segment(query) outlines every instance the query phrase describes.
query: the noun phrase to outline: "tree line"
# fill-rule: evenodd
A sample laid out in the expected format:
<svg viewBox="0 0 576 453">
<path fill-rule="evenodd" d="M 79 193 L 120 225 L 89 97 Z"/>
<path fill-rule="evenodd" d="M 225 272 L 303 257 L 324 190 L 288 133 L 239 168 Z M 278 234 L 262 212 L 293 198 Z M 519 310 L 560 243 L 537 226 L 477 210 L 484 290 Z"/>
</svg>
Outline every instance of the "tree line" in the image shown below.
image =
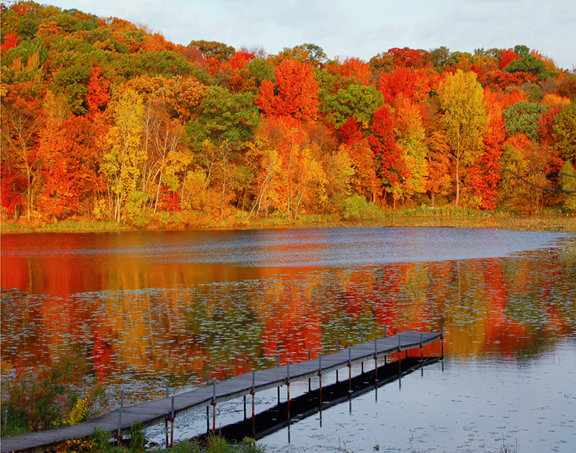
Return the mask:
<svg viewBox="0 0 576 453">
<path fill-rule="evenodd" d="M 166 41 L 162 35 L 118 18 L 101 18 L 87 13 L 27 2 L 1 6 L 2 101 L 1 210 L 3 220 L 40 224 L 70 219 L 110 220 L 139 225 L 168 218 L 191 224 L 202 218 L 250 222 L 258 218 L 281 217 L 292 221 L 304 214 L 327 214 L 341 216 L 372 204 L 385 208 L 453 206 L 480 209 L 537 212 L 545 208 L 576 209 L 576 73 L 558 68 L 551 59 L 520 44 L 512 49 L 477 49 L 473 53 L 452 51 L 444 47 L 431 50 L 391 48 L 365 61 L 357 58 L 329 59 L 319 45 L 305 44 L 267 55 L 262 49 L 236 49 L 223 43 L 196 40 L 185 46 Z"/>
</svg>

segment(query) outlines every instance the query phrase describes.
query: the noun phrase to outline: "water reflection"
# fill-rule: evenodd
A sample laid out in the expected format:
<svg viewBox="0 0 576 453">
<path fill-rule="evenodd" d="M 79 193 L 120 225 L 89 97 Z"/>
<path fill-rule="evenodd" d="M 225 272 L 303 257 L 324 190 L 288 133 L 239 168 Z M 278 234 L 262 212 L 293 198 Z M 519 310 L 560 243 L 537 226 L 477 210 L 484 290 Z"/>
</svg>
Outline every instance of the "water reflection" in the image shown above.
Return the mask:
<svg viewBox="0 0 576 453">
<path fill-rule="evenodd" d="M 408 329 L 439 331 L 443 321 L 446 334 L 445 352 L 450 356 L 465 358 L 501 356 L 525 359 L 542 353 L 548 345 L 576 331 L 576 269 L 573 238 L 548 233 L 525 233 L 484 230 L 353 229 L 259 232 L 139 233 L 92 235 L 30 235 L 2 237 L 2 379 L 9 379 L 13 370 L 35 368 L 69 357 L 88 365 L 87 381 L 98 380 L 110 386 L 125 384 L 132 400 L 161 393 L 166 375 L 178 388 L 203 382 L 208 369 L 218 380 L 242 372 L 245 359 L 250 369 L 273 366 L 279 353 L 282 362 L 306 360 L 310 347 L 312 356 L 335 349 L 336 342 L 344 346 L 384 335 Z"/>
</svg>

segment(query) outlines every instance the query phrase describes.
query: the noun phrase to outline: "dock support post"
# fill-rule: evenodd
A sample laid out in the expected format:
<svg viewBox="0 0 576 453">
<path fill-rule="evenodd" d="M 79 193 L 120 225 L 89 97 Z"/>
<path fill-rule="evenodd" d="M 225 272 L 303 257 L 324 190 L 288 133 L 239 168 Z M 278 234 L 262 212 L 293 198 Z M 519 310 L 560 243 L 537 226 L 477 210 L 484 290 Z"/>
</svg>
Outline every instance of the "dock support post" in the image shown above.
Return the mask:
<svg viewBox="0 0 576 453">
<path fill-rule="evenodd" d="M 377 382 L 378 378 L 378 371 L 377 352 L 377 339 L 375 339 L 374 342 L 374 354 L 375 372 L 375 382 Z"/>
<path fill-rule="evenodd" d="M 244 419 L 245 421 L 247 417 L 246 410 L 246 395 L 243 395 L 243 403 L 244 415 Z M 245 375 L 247 370 L 247 366 L 246 359 L 244 359 L 244 375 Z"/>
<path fill-rule="evenodd" d="M 402 359 L 401 342 L 401 338 L 399 333 L 398 336 L 398 371 L 399 387 L 401 387 L 401 363 Z"/>
<path fill-rule="evenodd" d="M 384 338 L 388 337 L 387 336 L 387 326 L 384 326 Z M 384 365 L 388 364 L 387 363 L 387 357 L 388 356 L 384 355 Z"/>
<path fill-rule="evenodd" d="M 255 372 L 256 371 L 252 370 L 252 385 L 251 392 L 250 392 L 252 396 L 252 434 L 254 438 L 255 436 Z"/>
<path fill-rule="evenodd" d="M 171 416 L 170 421 L 171 419 L 171 425 L 170 444 L 170 448 L 174 447 L 173 446 L 174 428 L 175 413 L 174 406 L 174 401 L 175 399 L 174 394 L 171 399 Z"/>
<path fill-rule="evenodd" d="M 443 361 L 444 357 L 444 322 L 442 318 L 441 323 L 441 358 Z"/>
<path fill-rule="evenodd" d="M 318 357 L 319 369 L 318 367 L 319 387 L 319 404 L 321 408 L 322 402 L 322 371 L 321 356 L 319 353 Z"/>
<path fill-rule="evenodd" d="M 169 415 L 165 416 L 165 434 L 166 448 L 170 447 L 169 446 L 168 429 L 168 427 Z M 166 389 L 165 387 L 165 392 L 166 398 L 169 398 L 169 379 L 167 378 L 165 383 Z"/>
<path fill-rule="evenodd" d="M 420 333 L 420 362 L 421 376 L 423 376 L 423 335 L 424 334 Z"/>
<path fill-rule="evenodd" d="M 286 380 L 287 394 L 287 418 L 290 422 L 291 417 L 290 412 L 290 361 L 291 360 L 287 359 L 287 376 Z"/>
<path fill-rule="evenodd" d="M 212 410 L 213 418 L 212 431 L 215 432 L 215 424 L 216 414 L 215 410 L 216 406 L 216 380 L 214 379 L 212 383 L 213 391 L 212 401 L 211 404 L 213 408 Z"/>
<path fill-rule="evenodd" d="M 348 352 L 349 350 L 348 359 L 349 378 L 349 394 L 351 394 L 352 390 L 352 383 L 351 364 L 351 350 L 349 347 Z"/>
<path fill-rule="evenodd" d="M 277 389 L 277 403 L 279 406 L 280 402 L 280 386 L 278 386 Z M 277 367 L 280 368 L 280 354 L 278 354 L 277 357 Z"/>
<path fill-rule="evenodd" d="M 311 378 L 308 378 L 308 392 L 311 392 Z M 308 361 L 312 360 L 311 359 L 311 349 L 309 346 L 308 351 Z"/>
<path fill-rule="evenodd" d="M 365 343 L 364 342 L 364 337 L 362 329 L 360 333 L 361 335 L 361 344 Z M 362 360 L 361 365 L 361 373 L 364 374 L 364 363 Z"/>
<path fill-rule="evenodd" d="M 339 371 L 337 367 L 336 372 L 336 383 L 340 382 L 339 381 Z M 336 342 L 336 352 L 340 351 L 339 350 L 339 341 L 337 337 Z"/>
<path fill-rule="evenodd" d="M 121 435 L 121 417 L 123 408 L 124 398 L 124 392 L 123 388 L 121 388 L 120 395 L 120 406 L 118 410 L 117 434 L 116 438 L 117 440 L 117 444 L 120 445 L 122 436 Z"/>
<path fill-rule="evenodd" d="M 210 430 L 209 417 L 209 405 L 207 405 L 206 408 L 206 431 L 208 434 Z M 210 373 L 211 372 L 207 371 L 206 380 L 206 385 L 207 387 L 210 383 Z"/>
</svg>

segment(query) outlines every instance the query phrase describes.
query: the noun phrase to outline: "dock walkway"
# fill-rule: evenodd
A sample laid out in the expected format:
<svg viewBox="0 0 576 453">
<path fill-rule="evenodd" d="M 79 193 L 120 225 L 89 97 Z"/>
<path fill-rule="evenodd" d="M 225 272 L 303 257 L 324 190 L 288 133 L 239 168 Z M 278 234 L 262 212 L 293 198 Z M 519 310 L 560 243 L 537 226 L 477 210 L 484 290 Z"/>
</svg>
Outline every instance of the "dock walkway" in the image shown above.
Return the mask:
<svg viewBox="0 0 576 453">
<path fill-rule="evenodd" d="M 385 338 L 363 343 L 343 349 L 337 352 L 306 361 L 248 373 L 211 385 L 175 395 L 169 398 L 163 398 L 122 407 L 91 420 L 68 427 L 10 437 L 1 439 L 1 452 L 24 451 L 43 451 L 53 446 L 71 439 L 85 438 L 91 436 L 97 428 L 116 433 L 120 425 L 121 432 L 128 432 L 131 426 L 139 422 L 145 427 L 157 424 L 164 421 L 166 417 L 240 397 L 285 384 L 306 379 L 351 365 L 397 352 L 421 347 L 442 338 L 442 333 L 434 333 L 407 331 Z"/>
</svg>

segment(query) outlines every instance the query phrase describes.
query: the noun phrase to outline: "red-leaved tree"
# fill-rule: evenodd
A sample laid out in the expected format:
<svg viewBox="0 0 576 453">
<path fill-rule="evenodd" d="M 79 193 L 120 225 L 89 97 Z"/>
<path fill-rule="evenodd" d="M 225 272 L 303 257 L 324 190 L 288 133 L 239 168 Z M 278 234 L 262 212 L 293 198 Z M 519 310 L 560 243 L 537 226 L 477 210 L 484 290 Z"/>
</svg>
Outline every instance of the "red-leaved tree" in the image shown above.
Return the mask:
<svg viewBox="0 0 576 453">
<path fill-rule="evenodd" d="M 314 120 L 317 115 L 319 102 L 318 97 L 318 83 L 315 79 L 312 69 L 309 65 L 293 60 L 284 60 L 275 68 L 276 78 L 276 83 L 264 79 L 260 88 L 260 94 L 254 101 L 263 111 L 266 116 L 290 116 L 305 121 Z"/>
</svg>

